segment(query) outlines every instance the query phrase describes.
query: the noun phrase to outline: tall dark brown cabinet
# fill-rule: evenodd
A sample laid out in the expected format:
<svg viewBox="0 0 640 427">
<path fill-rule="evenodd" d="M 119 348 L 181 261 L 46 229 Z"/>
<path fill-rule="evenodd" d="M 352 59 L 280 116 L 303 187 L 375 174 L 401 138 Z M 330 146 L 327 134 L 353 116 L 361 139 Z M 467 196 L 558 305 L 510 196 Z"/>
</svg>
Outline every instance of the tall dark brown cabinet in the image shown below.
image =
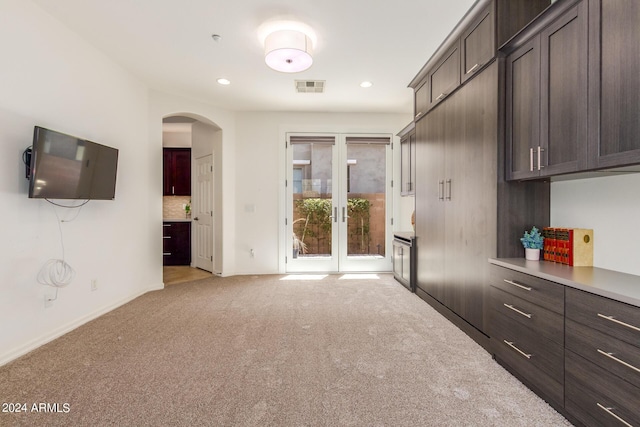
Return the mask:
<svg viewBox="0 0 640 427">
<path fill-rule="evenodd" d="M 481 1 L 443 44 L 439 54 L 430 59 L 410 85 L 415 89 L 416 121 L 416 218 L 417 274 L 416 293 L 455 323 L 482 345 L 488 348 L 485 302 L 489 266 L 486 259 L 497 256 L 519 256 L 522 249 L 511 242 L 534 223 L 539 226 L 548 225 L 548 183 L 507 183 L 504 179 L 504 154 L 502 150 L 501 113 L 502 79 L 501 60 L 496 58 L 497 45 L 508 39 L 547 6 L 548 2 L 506 1 Z M 533 191 L 546 201 L 547 209 L 535 209 L 527 197 Z M 498 236 L 512 234 L 512 239 L 501 240 Z"/>
</svg>

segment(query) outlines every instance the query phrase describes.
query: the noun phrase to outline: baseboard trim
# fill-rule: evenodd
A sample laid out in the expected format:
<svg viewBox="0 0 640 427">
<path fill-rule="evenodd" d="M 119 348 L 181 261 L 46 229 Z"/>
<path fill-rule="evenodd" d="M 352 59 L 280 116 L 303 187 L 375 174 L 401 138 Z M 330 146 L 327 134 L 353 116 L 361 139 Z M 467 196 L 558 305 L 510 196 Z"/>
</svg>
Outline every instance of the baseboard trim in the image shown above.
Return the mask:
<svg viewBox="0 0 640 427">
<path fill-rule="evenodd" d="M 465 333 L 486 351 L 491 354 L 490 343 L 489 337 L 470 324 L 454 312 L 427 293 L 418 287 L 416 287 L 415 292 L 418 296 Z"/>
<path fill-rule="evenodd" d="M 116 302 L 92 312 L 54 330 L 44 335 L 34 339 L 22 346 L 0 355 L 0 366 L 3 366 L 16 359 L 58 338 L 88 322 L 97 318 L 135 299 L 149 292 L 164 289 L 164 284 L 157 286 L 153 286 L 131 295 Z"/>
</svg>

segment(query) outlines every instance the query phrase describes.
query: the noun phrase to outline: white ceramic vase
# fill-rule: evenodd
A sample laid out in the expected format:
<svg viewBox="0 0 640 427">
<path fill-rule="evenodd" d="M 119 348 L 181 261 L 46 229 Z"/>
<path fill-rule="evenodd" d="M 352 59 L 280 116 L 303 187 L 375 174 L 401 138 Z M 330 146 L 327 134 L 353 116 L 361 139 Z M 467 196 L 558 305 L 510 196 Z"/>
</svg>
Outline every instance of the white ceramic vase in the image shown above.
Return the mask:
<svg viewBox="0 0 640 427">
<path fill-rule="evenodd" d="M 525 259 L 528 260 L 535 261 L 539 261 L 540 257 L 540 249 L 525 248 Z"/>
</svg>

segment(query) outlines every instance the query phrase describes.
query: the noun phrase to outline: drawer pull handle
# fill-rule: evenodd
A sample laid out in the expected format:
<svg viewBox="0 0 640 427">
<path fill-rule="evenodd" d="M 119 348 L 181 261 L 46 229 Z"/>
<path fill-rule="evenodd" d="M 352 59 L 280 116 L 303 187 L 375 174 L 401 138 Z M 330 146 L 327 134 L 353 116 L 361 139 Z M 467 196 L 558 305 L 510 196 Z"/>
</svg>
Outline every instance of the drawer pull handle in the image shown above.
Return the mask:
<svg viewBox="0 0 640 427">
<path fill-rule="evenodd" d="M 440 95 L 436 97 L 436 101 L 438 101 L 444 98 L 446 95 L 445 93 L 441 93 Z"/>
<path fill-rule="evenodd" d="M 173 254 L 169 252 L 166 253 L 163 253 L 163 256 L 170 256 Z"/>
<path fill-rule="evenodd" d="M 163 236 L 163 239 L 171 239 L 171 236 Z"/>
<path fill-rule="evenodd" d="M 614 356 L 613 357 L 613 353 L 610 353 L 597 349 L 598 353 L 599 353 L 623 365 L 629 368 L 634 370 L 639 373 L 640 373 L 640 369 Z"/>
<path fill-rule="evenodd" d="M 520 288 L 529 291 L 533 290 L 531 289 L 533 288 L 522 285 L 510 280 L 504 279 L 503 278 L 504 282 L 505 282 Z"/>
<path fill-rule="evenodd" d="M 613 316 L 609 316 L 598 313 L 597 312 L 597 316 L 616 323 L 634 330 L 640 332 L 640 328 L 615 319 Z"/>
<path fill-rule="evenodd" d="M 524 312 L 516 308 L 512 305 L 504 303 L 503 304 L 504 306 L 516 312 L 521 315 L 530 319 L 531 319 L 532 315 Z"/>
<path fill-rule="evenodd" d="M 616 419 L 625 425 L 629 427 L 633 427 L 633 426 L 617 415 L 613 412 L 611 407 L 606 407 L 601 404 L 597 402 L 597 406 Z"/>
<path fill-rule="evenodd" d="M 503 340 L 503 342 L 522 355 L 528 359 L 529 359 L 533 356 L 530 354 L 528 354 L 524 352 L 515 346 L 513 343 L 506 340 Z"/>
</svg>

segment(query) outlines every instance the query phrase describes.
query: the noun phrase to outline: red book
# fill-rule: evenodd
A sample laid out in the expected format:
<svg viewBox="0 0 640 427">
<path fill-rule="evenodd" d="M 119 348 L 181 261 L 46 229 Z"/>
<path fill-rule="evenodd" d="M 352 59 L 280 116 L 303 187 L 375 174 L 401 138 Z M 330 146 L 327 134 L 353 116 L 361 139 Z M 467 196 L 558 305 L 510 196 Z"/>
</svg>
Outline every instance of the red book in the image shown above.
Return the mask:
<svg viewBox="0 0 640 427">
<path fill-rule="evenodd" d="M 551 227 L 544 227 L 543 230 L 544 243 L 543 244 L 543 260 L 555 262 L 556 241 L 555 236 L 555 228 Z"/>
</svg>

